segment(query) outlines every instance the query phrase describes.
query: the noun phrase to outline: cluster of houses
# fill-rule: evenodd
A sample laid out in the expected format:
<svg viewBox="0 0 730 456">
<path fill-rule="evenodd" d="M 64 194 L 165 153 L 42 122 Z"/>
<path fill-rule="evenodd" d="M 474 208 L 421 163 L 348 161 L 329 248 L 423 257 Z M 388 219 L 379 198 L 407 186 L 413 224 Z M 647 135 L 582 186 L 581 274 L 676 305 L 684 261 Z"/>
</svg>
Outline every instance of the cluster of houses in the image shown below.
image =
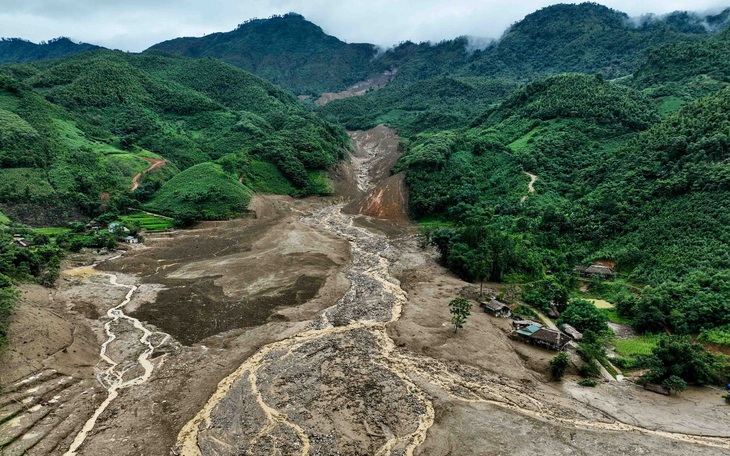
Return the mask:
<svg viewBox="0 0 730 456">
<path fill-rule="evenodd" d="M 118 233 L 120 230 L 125 234 L 130 232 L 130 230 L 119 223 L 112 223 L 106 228 L 108 232 L 114 234 Z M 91 231 L 98 232 L 104 229 L 103 225 L 96 221 L 91 221 L 86 225 L 86 229 Z M 136 244 L 139 242 L 137 238 L 128 234 L 123 238 L 123 242 L 130 244 Z"/>
<path fill-rule="evenodd" d="M 547 327 L 541 323 L 530 320 L 514 320 L 512 323 L 513 330 L 508 337 L 518 340 L 540 347 L 556 351 L 562 351 L 569 342 L 574 341 L 580 341 L 583 335 L 573 327 L 567 324 L 563 325 L 563 331 Z M 507 318 L 512 317 L 512 312 L 510 306 L 495 299 L 481 303 L 480 306 L 489 314 L 499 318 Z"/>
</svg>

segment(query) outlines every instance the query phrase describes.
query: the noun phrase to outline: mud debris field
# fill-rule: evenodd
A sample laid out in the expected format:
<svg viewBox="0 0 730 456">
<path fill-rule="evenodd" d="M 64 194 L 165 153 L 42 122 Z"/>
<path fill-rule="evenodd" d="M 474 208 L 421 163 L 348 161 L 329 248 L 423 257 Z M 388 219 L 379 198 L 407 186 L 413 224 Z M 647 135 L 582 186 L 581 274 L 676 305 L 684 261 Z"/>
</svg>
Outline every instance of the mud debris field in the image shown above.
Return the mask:
<svg viewBox="0 0 730 456">
<path fill-rule="evenodd" d="M 251 205 L 257 217 L 204 223 L 194 229 L 148 237 L 147 244 L 118 255 L 99 256 L 92 252 L 70 258 L 56 289 L 27 286 L 10 334 L 12 349 L 3 354 L 0 405 L 1 455 L 170 455 L 528 455 L 536 452 L 565 455 L 603 454 L 702 455 L 730 454 L 730 434 L 725 406 L 703 390 L 690 390 L 681 398 L 650 394 L 627 382 L 583 389 L 568 380 L 560 384 L 547 381 L 546 366 L 553 354 L 507 339 L 508 322 L 474 312 L 463 332 L 455 336 L 449 326 L 448 301 L 471 287 L 437 265 L 431 252 L 420 248 L 408 220 L 403 176 L 388 173 L 399 153 L 396 132 L 379 126 L 371 131 L 351 133 L 357 152 L 351 161 L 338 170 L 338 197 L 304 199 L 258 195 Z"/>
</svg>

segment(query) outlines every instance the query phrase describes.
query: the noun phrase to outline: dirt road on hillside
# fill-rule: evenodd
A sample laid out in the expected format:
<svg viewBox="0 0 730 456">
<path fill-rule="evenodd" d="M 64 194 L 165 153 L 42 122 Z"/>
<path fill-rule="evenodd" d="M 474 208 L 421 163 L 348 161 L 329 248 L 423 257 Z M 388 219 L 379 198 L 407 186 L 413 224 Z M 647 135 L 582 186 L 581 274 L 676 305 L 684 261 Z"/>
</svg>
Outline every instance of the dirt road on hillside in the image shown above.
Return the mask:
<svg viewBox="0 0 730 456">
<path fill-rule="evenodd" d="M 163 159 L 158 159 L 150 157 L 141 157 L 150 162 L 150 166 L 142 172 L 136 174 L 133 178 L 130 191 L 135 191 L 139 186 L 139 182 L 142 176 L 152 171 L 152 170 L 164 167 L 167 163 L 167 160 Z"/>
<path fill-rule="evenodd" d="M 381 185 L 391 177 L 387 166 L 398 158 L 397 135 L 383 127 L 366 132 L 351 132 L 358 155 L 340 170 L 339 198 L 295 199 L 257 195 L 252 202 L 257 218 L 204 223 L 194 229 L 146 237 L 148 242 L 116 258 L 98 258 L 91 251 L 71 259 L 55 291 L 32 286 L 16 316 L 23 321 L 11 327 L 11 345 L 24 348 L 1 360 L 16 367 L 1 378 L 9 387 L 0 407 L 0 435 L 6 444 L 0 455 L 64 454 L 108 395 L 109 362 L 99 356 L 113 331 L 111 360 L 127 360 L 118 375 L 127 381 L 146 376 L 145 358 L 154 366 L 146 380 L 122 389 L 103 411 L 77 450 L 77 455 L 301 455 L 351 455 L 600 454 L 705 455 L 730 454 L 730 433 L 721 399 L 698 390 L 687 397 L 663 397 L 623 383 L 589 389 L 577 387 L 570 374 L 562 384 L 550 383 L 545 372 L 552 353 L 508 339 L 509 322 L 475 311 L 460 334 L 454 335 L 449 323 L 448 302 L 459 294 L 473 295 L 477 287 L 459 280 L 435 262 L 431 251 L 420 249 L 403 207 L 383 219 L 362 215 L 360 208 L 383 188 L 392 193 L 380 201 L 399 201 L 402 187 Z M 158 335 L 151 352 L 134 320 Z M 114 307 L 133 319 L 127 327 L 114 323 Z M 50 322 L 47 337 L 32 335 L 40 320 Z M 496 294 L 498 285 L 490 284 L 487 293 Z"/>
<path fill-rule="evenodd" d="M 522 172 L 528 176 L 529 176 L 530 180 L 528 184 L 528 195 L 524 195 L 521 199 L 521 202 L 525 202 L 529 195 L 529 194 L 534 193 L 535 189 L 534 188 L 534 184 L 537 180 L 539 178 L 535 175 L 525 171 Z"/>
</svg>

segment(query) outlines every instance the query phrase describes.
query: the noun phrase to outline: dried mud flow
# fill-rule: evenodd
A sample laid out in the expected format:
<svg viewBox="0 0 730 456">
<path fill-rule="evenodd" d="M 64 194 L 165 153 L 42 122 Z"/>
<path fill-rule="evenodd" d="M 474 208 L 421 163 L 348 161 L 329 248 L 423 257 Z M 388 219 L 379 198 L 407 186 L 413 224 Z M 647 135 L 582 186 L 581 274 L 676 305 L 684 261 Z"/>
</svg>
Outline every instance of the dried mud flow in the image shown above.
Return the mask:
<svg viewBox="0 0 730 456">
<path fill-rule="evenodd" d="M 473 293 L 474 288 L 445 271 L 418 244 L 413 227 L 407 223 L 403 177 L 389 173 L 399 154 L 396 132 L 381 126 L 366 132 L 350 132 L 357 151 L 351 161 L 339 169 L 338 198 L 298 200 L 258 195 L 253 203 L 257 218 L 203 224 L 196 229 L 149 238 L 148 244 L 90 267 L 99 257 L 78 257 L 64 272 L 56 290 L 29 288 L 10 342 L 25 345 L 1 359 L 16 369 L 1 379 L 7 390 L 0 398 L 0 455 L 76 454 L 81 455 L 529 455 L 539 453 L 564 455 L 633 454 L 706 456 L 730 453 L 730 434 L 723 405 L 700 389 L 686 392 L 686 399 L 653 395 L 624 382 L 590 389 L 551 383 L 542 375 L 552 354 L 507 339 L 508 322 L 475 312 L 458 336 L 450 329 L 447 302 L 458 293 Z M 46 322 L 46 338 L 26 334 Z"/>
</svg>

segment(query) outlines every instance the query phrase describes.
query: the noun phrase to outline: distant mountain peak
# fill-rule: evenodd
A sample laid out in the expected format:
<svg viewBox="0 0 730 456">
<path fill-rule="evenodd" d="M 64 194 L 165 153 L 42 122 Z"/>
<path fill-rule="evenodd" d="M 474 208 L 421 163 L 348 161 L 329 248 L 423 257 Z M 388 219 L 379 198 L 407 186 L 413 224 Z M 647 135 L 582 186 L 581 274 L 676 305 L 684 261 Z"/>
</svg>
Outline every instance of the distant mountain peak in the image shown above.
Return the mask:
<svg viewBox="0 0 730 456">
<path fill-rule="evenodd" d="M 168 54 L 192 57 L 214 57 L 254 73 L 299 94 L 317 94 L 323 92 L 341 90 L 366 78 L 370 73 L 370 63 L 378 51 L 373 44 L 348 44 L 326 33 L 318 26 L 297 13 L 288 13 L 263 19 L 255 18 L 242 23 L 233 31 L 217 33 L 198 38 L 178 38 L 154 45 L 147 51 L 160 51 Z"/>
<path fill-rule="evenodd" d="M 27 62 L 52 58 L 60 58 L 96 49 L 102 49 L 98 46 L 80 42 L 75 42 L 69 38 L 61 36 L 44 42 L 35 43 L 21 38 L 0 38 L 0 64 L 9 63 Z"/>
</svg>

